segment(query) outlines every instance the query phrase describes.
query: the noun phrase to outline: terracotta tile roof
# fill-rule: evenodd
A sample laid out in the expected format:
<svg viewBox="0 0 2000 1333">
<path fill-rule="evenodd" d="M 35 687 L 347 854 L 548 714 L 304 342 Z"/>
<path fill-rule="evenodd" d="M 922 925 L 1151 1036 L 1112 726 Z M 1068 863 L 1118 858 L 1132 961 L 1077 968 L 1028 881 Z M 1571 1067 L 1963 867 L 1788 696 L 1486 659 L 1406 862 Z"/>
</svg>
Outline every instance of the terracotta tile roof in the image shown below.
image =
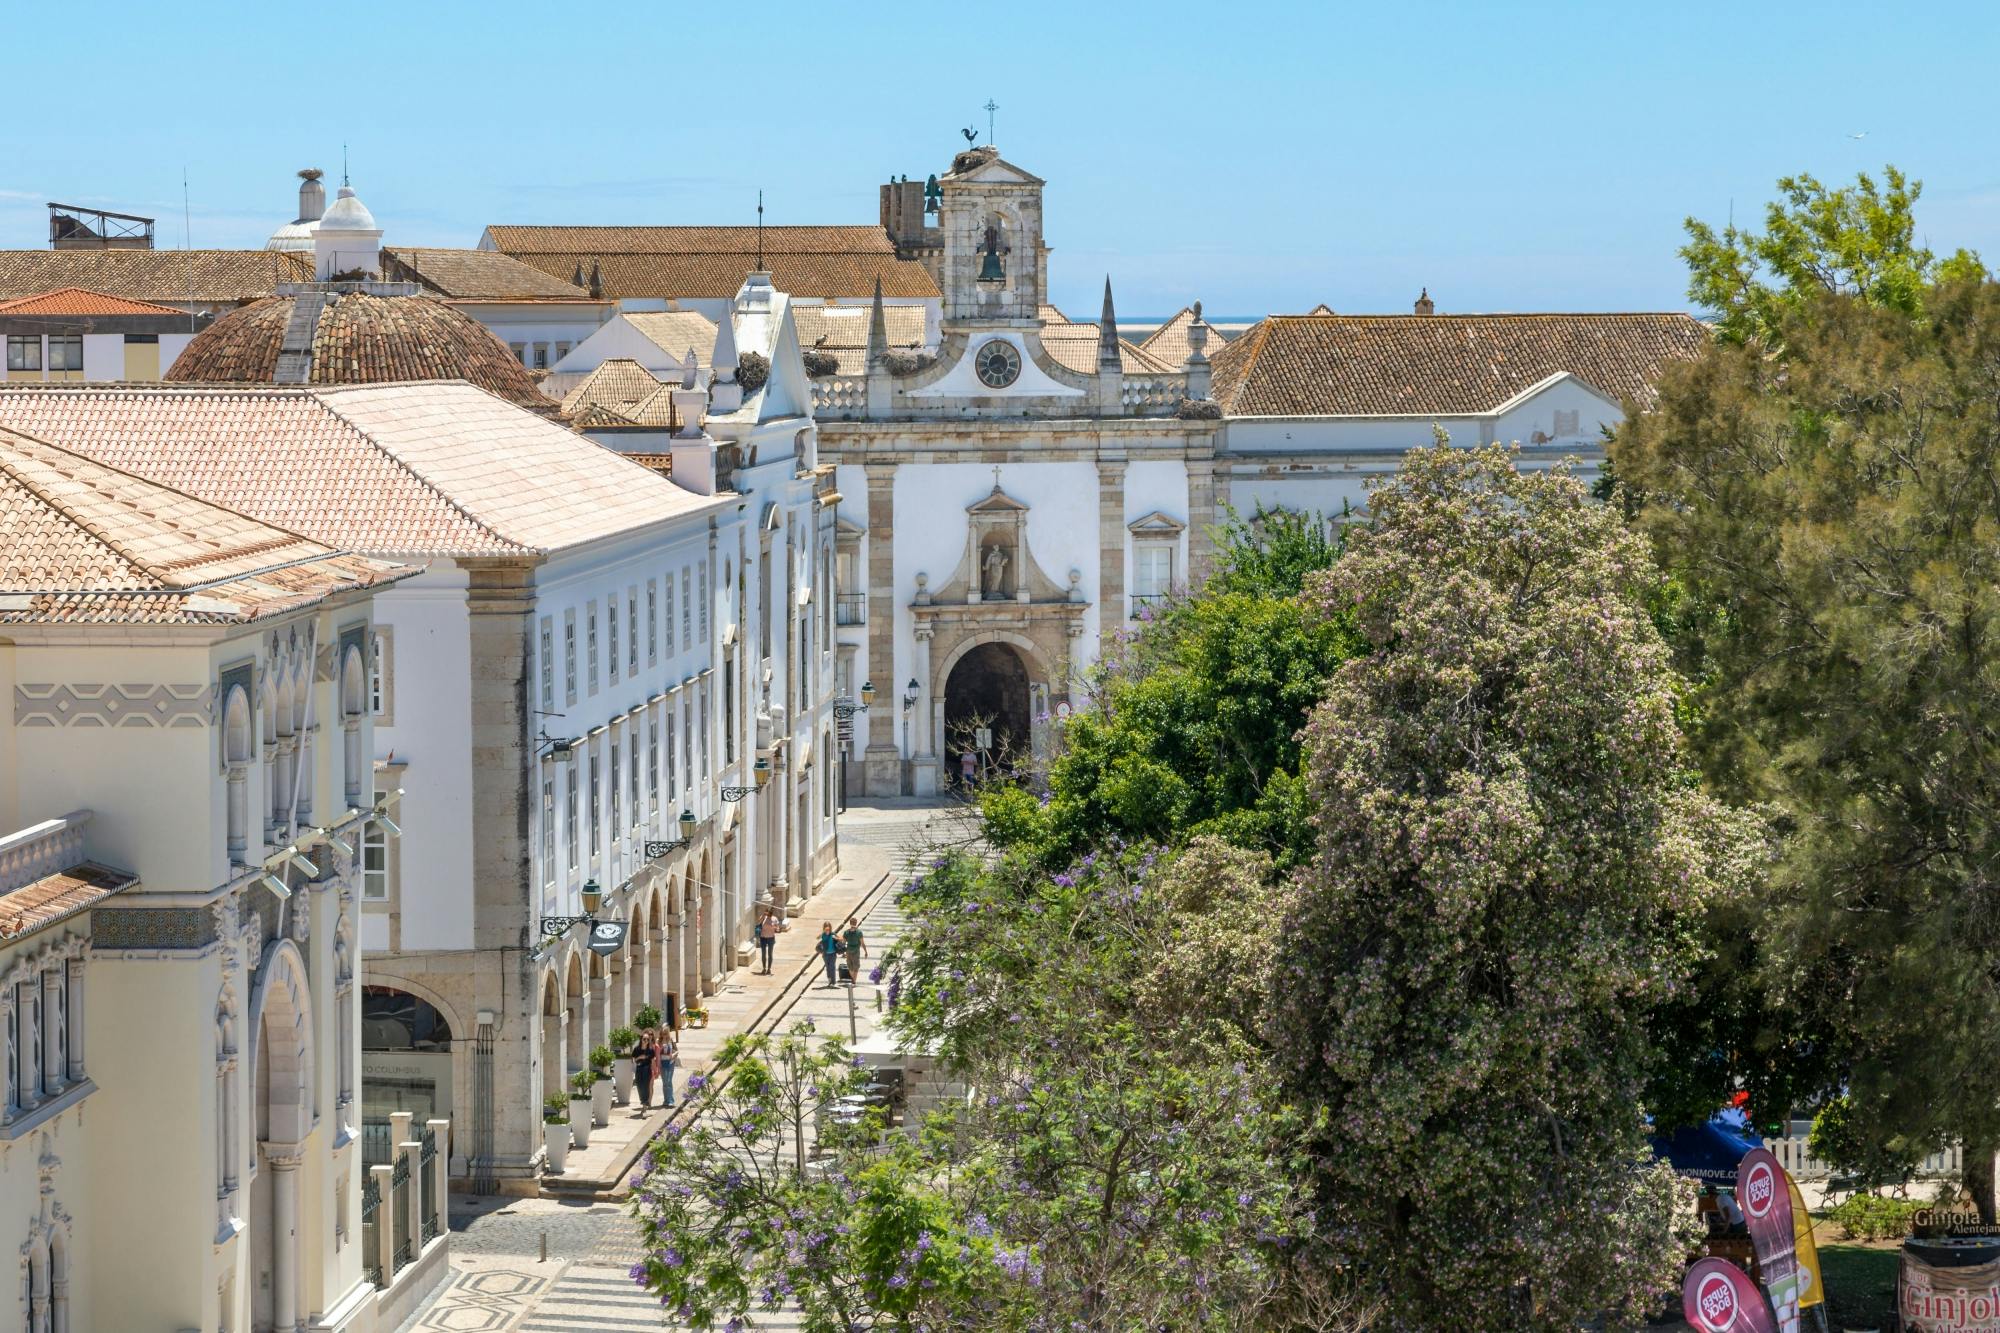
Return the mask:
<svg viewBox="0 0 2000 1333">
<path fill-rule="evenodd" d="M 0 315 L 47 316 L 114 316 L 118 315 L 175 316 L 184 313 L 170 307 L 76 287 L 65 287 L 38 294 L 0 300 Z"/>
<path fill-rule="evenodd" d="M 1682 313 L 1591 314 L 1322 316 L 1271 316 L 1211 354 L 1215 398 L 1229 415 L 1451 415 L 1487 412 L 1553 375 L 1568 372 L 1614 400 L 1645 402 L 1664 363 L 1694 357 L 1708 340 L 1704 326 Z"/>
<path fill-rule="evenodd" d="M 818 349 L 833 354 L 839 363 L 839 375 L 866 374 L 866 345 L 871 312 L 867 305 L 816 306 L 793 304 L 791 308 L 802 350 Z M 884 304 L 886 340 L 890 349 L 921 349 L 925 340 L 925 310 L 919 306 Z"/>
<path fill-rule="evenodd" d="M 91 862 L 83 862 L 0 895 L 0 938 L 13 938 L 39 930 L 95 906 L 104 899 L 138 883 L 138 876 Z"/>
<path fill-rule="evenodd" d="M 1189 333 L 1195 322 L 1192 307 L 1184 307 L 1169 320 L 1163 324 L 1140 343 L 1141 348 L 1160 361 L 1177 369 L 1184 366 L 1192 350 Z M 1211 360 L 1227 339 L 1204 320 L 1209 332 L 1204 352 Z"/>
<path fill-rule="evenodd" d="M 667 427 L 673 424 L 670 390 L 644 368 L 630 359 L 612 358 L 590 372 L 562 398 L 563 414 L 579 425 L 635 425 Z"/>
<path fill-rule="evenodd" d="M 340 591 L 371 586 L 416 571 L 353 556 L 16 431 L 0 430 L 0 623 L 91 622 L 142 623 L 208 623 L 249 620 L 293 609 Z"/>
<path fill-rule="evenodd" d="M 623 316 L 635 330 L 669 355 L 677 359 L 684 358 L 690 349 L 694 351 L 698 365 L 707 365 L 711 359 L 717 334 L 717 323 L 695 311 L 666 311 L 662 312 L 628 312 Z"/>
<path fill-rule="evenodd" d="M 1101 327 L 1094 323 L 1072 323 L 1055 306 L 1045 306 L 1040 309 L 1043 322 L 1040 335 L 1043 346 L 1059 364 L 1077 373 L 1092 374 L 1096 373 Z M 1120 338 L 1120 344 L 1123 367 L 1126 373 L 1168 373 L 1180 370 L 1179 366 L 1169 364 L 1128 340 Z"/>
<path fill-rule="evenodd" d="M 139 300 L 177 304 L 228 304 L 273 294 L 279 283 L 313 280 L 313 256 L 309 253 L 250 250 L 14 250 L 0 252 L 0 298 L 30 295 L 70 286 Z"/>
<path fill-rule="evenodd" d="M 394 557 L 519 555 L 561 549 L 703 509 L 714 502 L 680 489 L 563 426 L 460 382 L 345 387 L 0 386 L 0 422 L 341 549 Z"/>
<path fill-rule="evenodd" d="M 587 274 L 597 264 L 606 298 L 701 299 L 733 297 L 756 266 L 754 249 L 719 252 L 641 252 L 583 251 L 517 252 L 515 258 L 566 281 L 580 263 Z M 860 300 L 870 296 L 879 278 L 885 296 L 901 298 L 938 297 L 939 291 L 922 263 L 897 258 L 892 252 L 773 253 L 767 249 L 764 260 L 776 289 L 797 296 Z"/>
<path fill-rule="evenodd" d="M 542 300 L 593 301 L 586 291 L 499 251 L 400 247 L 383 249 L 384 279 L 416 282 L 449 299 L 484 301 Z"/>
<path fill-rule="evenodd" d="M 329 297 L 313 330 L 307 383 L 321 385 L 464 379 L 526 408 L 553 413 L 556 405 L 538 390 L 526 370 L 489 329 L 447 303 L 430 296 L 381 296 L 355 292 Z M 300 296 L 272 296 L 224 313 L 189 343 L 163 377 L 168 382 L 266 385 L 274 381 L 288 324 Z"/>
<path fill-rule="evenodd" d="M 760 229 L 754 226 L 575 226 L 494 225 L 487 228 L 484 236 L 499 252 L 520 256 L 551 253 L 688 255 L 721 253 L 755 255 L 759 249 Z M 830 226 L 772 226 L 761 229 L 762 252 L 767 256 L 865 253 L 894 254 L 894 246 L 880 225 L 834 225 Z"/>
</svg>

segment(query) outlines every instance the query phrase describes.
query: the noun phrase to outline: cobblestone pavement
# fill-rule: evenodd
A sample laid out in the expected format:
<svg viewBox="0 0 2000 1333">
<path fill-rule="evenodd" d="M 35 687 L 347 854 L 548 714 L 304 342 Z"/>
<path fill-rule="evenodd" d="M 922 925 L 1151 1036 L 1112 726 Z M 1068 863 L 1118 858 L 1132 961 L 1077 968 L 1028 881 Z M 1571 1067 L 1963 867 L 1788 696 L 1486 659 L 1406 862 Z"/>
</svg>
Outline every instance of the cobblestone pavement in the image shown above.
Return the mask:
<svg viewBox="0 0 2000 1333">
<path fill-rule="evenodd" d="M 668 1330 L 656 1302 L 633 1284 L 627 1272 L 641 1250 L 639 1224 L 619 1203 L 584 1204 L 549 1198 L 475 1198 L 455 1194 L 452 1200 L 452 1278 L 429 1305 L 404 1326 L 403 1333 L 538 1333 L 582 1329 L 616 1333 Z M 851 806 L 841 819 L 842 843 L 892 852 L 896 873 L 862 920 L 871 960 L 878 957 L 905 924 L 892 892 L 914 860 L 934 846 L 969 841 L 972 829 L 963 808 L 903 800 Z M 855 987 L 826 988 L 818 976 L 775 1010 L 764 1026 L 781 1029 L 809 1016 L 823 1032 L 847 1034 L 852 992 L 854 1030 L 865 1039 L 879 1016 L 880 988 L 867 982 Z M 758 1315 L 756 1327 L 781 1333 L 799 1326 L 791 1317 Z M 810 906 L 799 922 L 818 934 Z"/>
</svg>

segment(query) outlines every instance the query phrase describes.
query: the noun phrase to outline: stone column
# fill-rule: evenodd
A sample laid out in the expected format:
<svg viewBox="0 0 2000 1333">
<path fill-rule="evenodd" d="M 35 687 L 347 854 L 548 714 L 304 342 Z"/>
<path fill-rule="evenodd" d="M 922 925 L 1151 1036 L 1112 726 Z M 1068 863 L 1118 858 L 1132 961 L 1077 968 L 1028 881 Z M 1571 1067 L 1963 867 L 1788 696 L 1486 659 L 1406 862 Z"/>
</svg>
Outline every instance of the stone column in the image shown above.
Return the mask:
<svg viewBox="0 0 2000 1333">
<path fill-rule="evenodd" d="M 868 648 L 867 677 L 875 684 L 879 700 L 899 701 L 903 684 L 895 679 L 894 640 L 896 615 L 893 528 L 893 486 L 896 467 L 892 464 L 866 464 L 868 532 L 867 584 Z M 864 754 L 863 787 L 868 795 L 896 795 L 902 793 L 902 766 L 895 730 L 898 719 L 893 706 L 877 720 L 874 712 L 868 713 L 868 742 Z"/>
<path fill-rule="evenodd" d="M 935 796 L 940 788 L 941 758 L 938 719 L 942 719 L 944 704 L 942 683 L 932 681 L 931 662 L 932 628 L 922 623 L 915 633 L 912 670 L 915 679 L 919 681 L 926 696 L 913 711 L 915 726 L 913 738 L 912 792 L 920 796 Z"/>
<path fill-rule="evenodd" d="M 441 1239 L 449 1234 L 449 1174 L 450 1120 L 442 1118 L 427 1119 L 427 1127 L 432 1133 L 436 1150 L 432 1164 L 433 1177 L 432 1181 L 433 1195 L 438 1211 L 438 1234 Z M 418 1249 L 421 1249 L 421 1231 L 418 1235 Z"/>
<path fill-rule="evenodd" d="M 298 1200 L 298 1171 L 302 1158 L 295 1145 L 288 1145 L 284 1152 L 267 1149 L 266 1162 L 272 1171 L 272 1210 L 271 1223 L 273 1312 L 275 1327 L 283 1333 L 294 1333 L 299 1323 L 298 1307 L 300 1294 L 297 1224 Z"/>
<path fill-rule="evenodd" d="M 23 1057 L 18 1045 L 14 1020 L 17 1006 L 14 986 L 0 986 L 0 1031 L 4 1031 L 4 1038 L 11 1057 L 9 1063 L 19 1068 Z M 0 1122 L 12 1120 L 21 1108 L 15 1085 L 16 1081 L 8 1081 L 6 1088 L 0 1090 L 0 1098 L 4 1098 L 4 1105 L 0 1105 Z"/>
<path fill-rule="evenodd" d="M 584 989 L 566 999 L 567 1010 L 564 1039 L 565 1051 L 564 1067 L 565 1091 L 567 1097 L 567 1076 L 586 1065 L 589 1046 L 589 1032 L 587 1002 L 587 981 Z"/>
<path fill-rule="evenodd" d="M 70 1082 L 81 1082 L 86 1076 L 84 1053 L 84 977 L 85 959 L 72 957 L 65 964 L 69 1026 L 68 1075 Z"/>
<path fill-rule="evenodd" d="M 58 969 L 46 968 L 40 974 L 42 992 L 41 1003 L 41 1086 L 45 1096 L 52 1097 L 60 1092 L 66 1072 L 66 1055 L 63 1048 L 63 977 Z"/>
<path fill-rule="evenodd" d="M 407 1162 L 407 1193 L 404 1201 L 412 1263 L 421 1255 L 423 1248 L 422 1214 L 423 1192 L 421 1142 L 416 1140 L 411 1131 L 413 1116 L 407 1113 L 395 1113 L 403 1117 L 400 1122 L 394 1122 L 393 1134 L 401 1136 L 395 1149 Z"/>
<path fill-rule="evenodd" d="M 648 927 L 648 968 L 643 985 L 645 992 L 643 1004 L 659 1007 L 666 991 L 674 987 L 668 978 L 671 965 L 667 931 L 656 922 Z"/>
<path fill-rule="evenodd" d="M 381 1285 L 385 1287 L 392 1281 L 394 1273 L 395 1228 L 393 1215 L 390 1211 L 393 1207 L 393 1164 L 377 1164 L 367 1168 L 377 1188 L 378 1201 L 376 1215 L 376 1248 L 375 1263 L 381 1275 Z"/>
<path fill-rule="evenodd" d="M 1127 533 L 1124 516 L 1125 506 L 1124 481 L 1127 463 L 1122 459 L 1100 459 L 1097 464 L 1099 480 L 1100 546 L 1098 578 L 1099 626 L 1100 639 L 1125 626 L 1128 615 L 1125 597 L 1124 569 Z"/>
<path fill-rule="evenodd" d="M 608 1014 L 609 984 L 606 976 L 587 977 L 586 984 L 589 1000 L 589 1029 L 592 1046 L 604 1043 L 609 1029 Z M 586 1047 L 581 1058 L 587 1065 L 591 1047 Z"/>
<path fill-rule="evenodd" d="M 1215 491 L 1216 464 L 1211 454 L 1200 458 L 1190 457 L 1185 464 L 1188 476 L 1188 574 L 1186 582 L 1190 590 L 1208 575 L 1212 566 L 1214 551 L 1209 531 L 1216 521 L 1217 507 Z"/>
</svg>

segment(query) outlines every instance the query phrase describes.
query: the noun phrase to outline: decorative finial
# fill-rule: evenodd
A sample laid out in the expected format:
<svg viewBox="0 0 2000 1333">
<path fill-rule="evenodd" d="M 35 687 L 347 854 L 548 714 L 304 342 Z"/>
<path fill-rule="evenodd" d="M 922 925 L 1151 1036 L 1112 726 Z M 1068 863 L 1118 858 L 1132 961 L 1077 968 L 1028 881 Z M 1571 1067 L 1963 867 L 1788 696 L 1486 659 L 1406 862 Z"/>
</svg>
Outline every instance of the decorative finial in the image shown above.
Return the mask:
<svg viewBox="0 0 2000 1333">
<path fill-rule="evenodd" d="M 994 493 L 1001 493 L 1001 466 L 997 464 L 993 466 L 994 480 L 993 489 Z"/>
<path fill-rule="evenodd" d="M 765 268 L 763 238 L 763 221 L 764 213 L 763 194 L 761 188 L 758 192 L 757 215 L 757 259 L 756 268 L 761 273 Z"/>
</svg>

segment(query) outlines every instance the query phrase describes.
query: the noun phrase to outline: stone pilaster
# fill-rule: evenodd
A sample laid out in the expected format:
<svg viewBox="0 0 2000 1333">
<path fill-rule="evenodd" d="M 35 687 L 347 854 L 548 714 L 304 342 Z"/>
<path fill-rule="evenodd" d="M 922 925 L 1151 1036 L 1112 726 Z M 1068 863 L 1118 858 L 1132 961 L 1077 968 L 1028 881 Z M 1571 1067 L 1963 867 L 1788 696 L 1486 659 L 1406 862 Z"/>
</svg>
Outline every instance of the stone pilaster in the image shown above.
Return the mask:
<svg viewBox="0 0 2000 1333">
<path fill-rule="evenodd" d="M 1099 479 L 1100 551 L 1098 576 L 1100 637 L 1123 627 L 1127 618 L 1124 569 L 1127 540 L 1124 483 L 1127 463 L 1123 458 L 1100 458 L 1097 463 Z"/>
<path fill-rule="evenodd" d="M 868 675 L 876 687 L 878 701 L 887 701 L 891 706 L 868 714 L 868 742 L 864 755 L 864 786 L 868 795 L 894 795 L 902 793 L 902 766 L 896 738 L 895 701 L 900 699 L 902 686 L 895 678 L 894 635 L 896 614 L 893 527 L 893 489 L 896 467 L 892 464 L 865 464 L 867 503 Z"/>
<path fill-rule="evenodd" d="M 1214 551 L 1212 529 L 1217 520 L 1216 483 L 1217 468 L 1212 453 L 1199 457 L 1190 457 L 1186 463 L 1188 482 L 1189 526 L 1187 536 L 1190 588 L 1197 586 L 1206 578 L 1212 568 Z"/>
</svg>

